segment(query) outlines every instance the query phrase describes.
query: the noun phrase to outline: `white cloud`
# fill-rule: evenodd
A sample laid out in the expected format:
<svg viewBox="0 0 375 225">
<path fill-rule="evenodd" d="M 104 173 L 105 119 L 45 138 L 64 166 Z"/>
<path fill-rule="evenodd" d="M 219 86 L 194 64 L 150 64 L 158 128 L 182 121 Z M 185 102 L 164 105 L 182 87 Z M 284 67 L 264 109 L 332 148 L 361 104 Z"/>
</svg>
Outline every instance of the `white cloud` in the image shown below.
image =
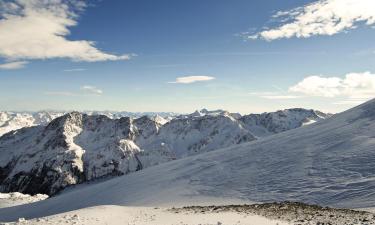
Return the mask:
<svg viewBox="0 0 375 225">
<path fill-rule="evenodd" d="M 97 88 L 98 87 L 87 85 L 85 85 L 81 87 L 81 90 L 87 93 L 92 94 L 99 95 L 103 94 L 103 91 L 102 90 Z"/>
<path fill-rule="evenodd" d="M 196 82 L 208 81 L 216 79 L 214 78 L 216 77 L 208 76 L 187 76 L 185 77 L 180 77 L 176 78 L 176 80 L 172 82 L 167 82 L 169 83 L 173 83 L 188 84 Z"/>
<path fill-rule="evenodd" d="M 247 36 L 248 38 L 253 39 L 261 38 L 269 41 L 277 39 L 294 37 L 303 38 L 307 38 L 316 35 L 332 35 L 355 28 L 361 23 L 371 26 L 375 24 L 375 0 L 320 0 L 313 3 L 287 11 L 279 12 L 274 15 L 273 18 L 280 19 L 281 25 L 274 28 L 268 28 L 256 34 Z"/>
<path fill-rule="evenodd" d="M 346 74 L 344 78 L 337 77 L 333 77 L 311 76 L 307 77 L 297 84 L 289 88 L 290 92 L 303 94 L 309 96 L 316 96 L 333 98 L 334 97 L 344 97 L 352 101 L 356 101 L 357 102 L 369 99 L 375 97 L 375 74 L 368 72 L 362 73 L 352 73 Z"/>
<path fill-rule="evenodd" d="M 122 55 L 120 56 L 104 52 L 96 47 L 94 42 L 85 40 L 68 40 L 67 37 L 70 33 L 69 28 L 77 25 L 78 13 L 86 8 L 86 4 L 84 0 L 10 0 L 12 1 L 0 2 L 0 56 L 9 60 L 35 59 L 67 58 L 76 61 L 85 61 L 90 62 L 112 60 L 125 60 L 130 58 L 130 55 Z"/>
<path fill-rule="evenodd" d="M 300 93 L 308 95 L 316 96 L 329 97 L 334 97 L 342 94 L 342 79 L 337 77 L 326 77 L 314 76 L 310 76 L 306 78 L 305 78 L 300 82 L 296 85 L 288 89 L 292 92 Z"/>
<path fill-rule="evenodd" d="M 18 69 L 26 67 L 24 66 L 29 62 L 25 61 L 14 61 L 16 62 L 12 62 L 1 64 L 0 65 L 0 69 L 5 70 L 11 70 Z"/>
</svg>

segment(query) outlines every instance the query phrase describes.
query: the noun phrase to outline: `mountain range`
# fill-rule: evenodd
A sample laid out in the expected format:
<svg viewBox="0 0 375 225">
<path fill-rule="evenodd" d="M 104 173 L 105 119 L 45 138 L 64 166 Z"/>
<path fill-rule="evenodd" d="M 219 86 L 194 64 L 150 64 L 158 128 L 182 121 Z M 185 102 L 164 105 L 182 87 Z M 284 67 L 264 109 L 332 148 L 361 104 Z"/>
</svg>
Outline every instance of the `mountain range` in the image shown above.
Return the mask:
<svg viewBox="0 0 375 225">
<path fill-rule="evenodd" d="M 54 119 L 63 115 L 69 113 L 69 111 L 50 111 L 28 112 L 20 112 L 4 111 L 0 111 L 0 136 L 10 131 L 19 129 L 24 127 L 28 127 L 40 125 L 46 125 Z M 174 113 L 166 112 L 158 112 L 160 113 L 152 112 L 137 112 L 115 111 L 83 111 L 82 113 L 89 115 L 104 115 L 112 119 L 118 119 L 122 117 L 129 117 L 136 118 L 140 117 L 145 116 L 155 117 L 160 120 L 159 123 L 164 123 L 179 114 Z"/>
<path fill-rule="evenodd" d="M 157 115 L 127 117 L 102 115 L 98 113 L 82 113 L 78 112 L 62 113 L 51 113 L 19 114 L 1 113 L 2 118 L 18 118 L 8 120 L 3 124 L 13 124 L 18 121 L 30 121 L 26 127 L 8 132 L 0 137 L 0 191 L 5 192 L 16 191 L 29 194 L 41 193 L 50 195 L 54 195 L 68 186 L 108 176 L 113 176 L 126 174 L 170 161 L 219 149 L 253 141 L 331 117 L 331 114 L 325 114 L 318 111 L 302 109 L 288 109 L 270 113 L 242 115 L 221 110 L 212 111 L 204 110 L 197 111 L 191 114 L 183 115 L 164 114 L 164 117 Z"/>
</svg>

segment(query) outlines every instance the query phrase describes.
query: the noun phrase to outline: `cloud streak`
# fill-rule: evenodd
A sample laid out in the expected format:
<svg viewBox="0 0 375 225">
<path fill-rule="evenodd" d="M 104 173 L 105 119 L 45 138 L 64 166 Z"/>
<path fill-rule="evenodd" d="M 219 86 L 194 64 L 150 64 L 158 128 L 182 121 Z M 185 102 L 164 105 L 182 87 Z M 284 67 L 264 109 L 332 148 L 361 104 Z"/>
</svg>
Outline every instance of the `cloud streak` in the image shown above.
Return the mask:
<svg viewBox="0 0 375 225">
<path fill-rule="evenodd" d="M 14 0 L 10 1 L 0 2 L 0 57 L 10 60 L 21 60 L 42 59 L 65 58 L 75 61 L 82 61 L 91 62 L 102 61 L 125 60 L 130 59 L 131 55 L 117 55 L 104 52 L 96 47 L 94 41 L 82 40 L 70 40 L 66 37 L 70 34 L 69 28 L 77 25 L 78 14 L 86 8 L 86 3 L 82 0 L 55 0 L 51 1 L 41 0 Z"/>
<path fill-rule="evenodd" d="M 272 17 L 275 19 L 279 19 L 282 24 L 274 28 L 270 28 L 246 37 L 250 39 L 264 39 L 270 41 L 278 39 L 295 37 L 300 38 L 307 38 L 318 35 L 332 35 L 352 29 L 356 28 L 361 23 L 370 26 L 375 24 L 375 1 L 371 0 L 320 0 L 313 3 L 287 11 L 282 11 L 277 13 Z"/>
<path fill-rule="evenodd" d="M 16 62 L 12 62 L 1 64 L 0 65 L 0 70 L 12 70 L 24 68 L 27 63 L 28 65 L 28 62 L 26 61 L 14 61 Z"/>
<path fill-rule="evenodd" d="M 79 91 L 48 91 L 44 92 L 45 95 L 60 96 L 101 96 L 103 93 L 104 92 L 100 89 L 94 86 L 88 85 L 83 85 L 85 86 L 81 86 Z"/>
<path fill-rule="evenodd" d="M 90 94 L 101 95 L 103 94 L 103 91 L 100 89 L 94 86 L 86 85 L 85 85 L 81 87 L 81 90 L 85 92 Z"/>
<path fill-rule="evenodd" d="M 167 82 L 170 83 L 185 84 L 189 84 L 193 83 L 198 82 L 210 81 L 215 79 L 215 77 L 209 76 L 186 76 L 184 77 L 177 77 L 175 81 Z"/>
</svg>

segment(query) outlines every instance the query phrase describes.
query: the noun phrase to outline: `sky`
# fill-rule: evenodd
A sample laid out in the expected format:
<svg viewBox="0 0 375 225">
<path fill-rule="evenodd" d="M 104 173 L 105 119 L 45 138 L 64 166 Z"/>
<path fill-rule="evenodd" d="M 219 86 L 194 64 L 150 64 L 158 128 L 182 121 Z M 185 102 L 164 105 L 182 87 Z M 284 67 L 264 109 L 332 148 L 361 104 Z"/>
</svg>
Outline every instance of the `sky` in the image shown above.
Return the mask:
<svg viewBox="0 0 375 225">
<path fill-rule="evenodd" d="M 348 109 L 372 98 L 375 94 L 375 1 L 371 0 L 234 0 L 191 0 L 187 1 L 163 0 L 93 0 L 89 1 L 75 0 L 6 0 L 0 2 L 0 110 L 30 111 L 45 110 L 106 110 L 156 112 L 164 111 L 185 113 L 204 108 L 213 109 L 224 109 L 232 112 L 255 113 L 296 107 L 311 108 L 334 113 Z"/>
</svg>

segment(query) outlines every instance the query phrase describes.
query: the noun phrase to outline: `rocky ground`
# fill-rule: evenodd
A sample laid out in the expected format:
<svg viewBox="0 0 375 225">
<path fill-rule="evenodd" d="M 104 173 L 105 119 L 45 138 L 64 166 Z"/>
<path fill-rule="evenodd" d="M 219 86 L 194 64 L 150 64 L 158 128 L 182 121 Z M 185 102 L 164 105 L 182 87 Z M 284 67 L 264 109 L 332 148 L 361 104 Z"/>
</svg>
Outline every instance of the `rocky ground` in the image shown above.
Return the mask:
<svg viewBox="0 0 375 225">
<path fill-rule="evenodd" d="M 209 213 L 236 212 L 246 214 L 262 216 L 271 219 L 285 221 L 294 225 L 368 225 L 375 224 L 375 214 L 369 212 L 346 209 L 338 209 L 294 202 L 283 202 L 281 203 L 271 203 L 248 205 L 238 205 L 216 206 L 192 206 L 180 208 L 172 208 L 171 211 L 182 214 L 196 214 Z"/>
<path fill-rule="evenodd" d="M 131 225 L 198 225 L 271 225 L 370 225 L 375 224 L 375 214 L 370 212 L 347 209 L 338 209 L 294 202 L 284 202 L 280 203 L 270 203 L 246 205 L 196 206 L 191 206 L 180 208 L 127 207 L 125 206 L 99 206 L 86 208 L 45 217 L 30 219 L 19 218 L 15 222 L 7 223 L 0 223 L 0 225 L 16 225 L 27 224 L 31 225 L 50 224 L 68 224 L 99 225 L 103 224 L 110 225 L 124 224 Z"/>
</svg>

